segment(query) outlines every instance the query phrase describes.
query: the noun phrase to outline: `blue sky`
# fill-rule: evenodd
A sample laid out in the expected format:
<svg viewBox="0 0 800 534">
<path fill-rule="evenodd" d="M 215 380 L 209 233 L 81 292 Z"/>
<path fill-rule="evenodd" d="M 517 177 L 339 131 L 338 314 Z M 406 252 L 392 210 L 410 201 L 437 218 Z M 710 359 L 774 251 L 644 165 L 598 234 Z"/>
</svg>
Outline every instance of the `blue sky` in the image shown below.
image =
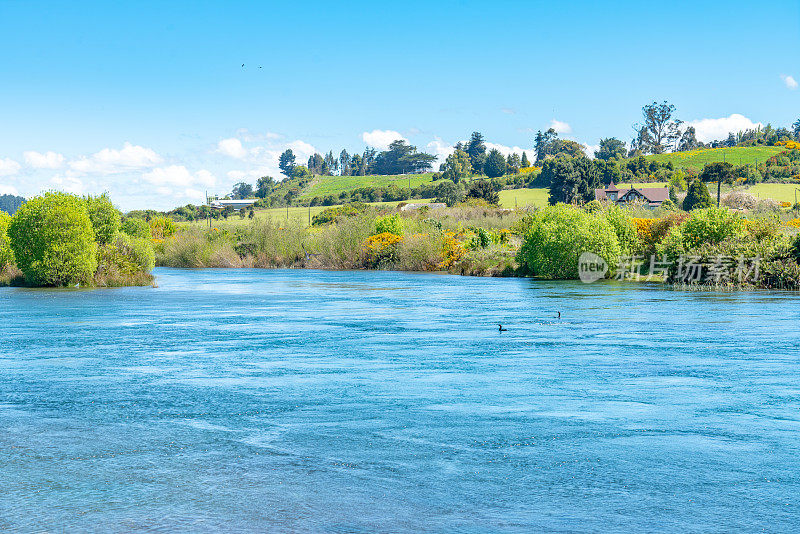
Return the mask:
<svg viewBox="0 0 800 534">
<path fill-rule="evenodd" d="M 644 104 L 665 98 L 676 105 L 679 119 L 697 123 L 708 137 L 755 123 L 788 125 L 800 116 L 800 3 L 795 1 L 753 2 L 492 2 L 319 3 L 213 2 L 47 2 L 0 0 L 0 191 L 31 195 L 52 188 L 91 194 L 107 190 L 122 209 L 164 208 L 202 200 L 202 192 L 226 192 L 234 182 L 269 174 L 277 177 L 276 154 L 290 146 L 302 156 L 313 150 L 362 151 L 368 141 L 379 147 L 398 134 L 419 147 L 443 156 L 451 145 L 478 130 L 505 151 L 532 147 L 532 133 L 556 122 L 563 135 L 591 146 L 609 135 L 629 141 Z"/>
</svg>

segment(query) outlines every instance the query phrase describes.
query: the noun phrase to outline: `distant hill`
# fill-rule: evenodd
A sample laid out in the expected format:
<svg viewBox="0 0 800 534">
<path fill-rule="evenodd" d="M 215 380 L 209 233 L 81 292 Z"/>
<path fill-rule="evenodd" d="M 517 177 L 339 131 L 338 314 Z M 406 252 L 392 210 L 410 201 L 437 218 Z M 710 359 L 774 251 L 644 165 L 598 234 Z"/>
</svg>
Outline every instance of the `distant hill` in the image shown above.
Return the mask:
<svg viewBox="0 0 800 534">
<path fill-rule="evenodd" d="M 337 195 L 342 192 L 349 191 L 363 187 L 387 187 L 391 185 L 395 185 L 400 188 L 415 187 L 432 181 L 433 173 L 425 173 L 421 174 L 391 175 L 345 176 L 315 176 L 298 198 L 305 199 L 315 197 L 323 197 L 327 195 Z"/>
<path fill-rule="evenodd" d="M 25 201 L 23 197 L 5 194 L 0 196 L 0 211 L 4 211 L 12 216 L 15 212 Z"/>
<path fill-rule="evenodd" d="M 654 160 L 660 162 L 672 162 L 676 169 L 685 169 L 690 168 L 700 172 L 707 163 L 726 161 L 736 165 L 743 165 L 757 163 L 762 163 L 774 155 L 786 149 L 782 147 L 772 147 L 763 146 L 759 147 L 742 147 L 707 149 L 646 156 L 647 160 Z"/>
</svg>

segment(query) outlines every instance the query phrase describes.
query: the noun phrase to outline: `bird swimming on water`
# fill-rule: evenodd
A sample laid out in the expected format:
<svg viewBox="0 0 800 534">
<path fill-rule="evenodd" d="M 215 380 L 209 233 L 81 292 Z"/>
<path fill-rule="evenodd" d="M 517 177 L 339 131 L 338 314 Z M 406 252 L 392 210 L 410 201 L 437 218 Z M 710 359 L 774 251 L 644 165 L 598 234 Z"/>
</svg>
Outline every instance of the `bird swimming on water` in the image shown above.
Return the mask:
<svg viewBox="0 0 800 534">
<path fill-rule="evenodd" d="M 556 313 L 558 314 L 557 317 L 559 319 L 561 319 L 561 312 L 559 311 Z"/>
<path fill-rule="evenodd" d="M 507 331 L 507 329 L 503 328 L 502 324 L 498 324 L 499 328 L 499 331 Z"/>
</svg>

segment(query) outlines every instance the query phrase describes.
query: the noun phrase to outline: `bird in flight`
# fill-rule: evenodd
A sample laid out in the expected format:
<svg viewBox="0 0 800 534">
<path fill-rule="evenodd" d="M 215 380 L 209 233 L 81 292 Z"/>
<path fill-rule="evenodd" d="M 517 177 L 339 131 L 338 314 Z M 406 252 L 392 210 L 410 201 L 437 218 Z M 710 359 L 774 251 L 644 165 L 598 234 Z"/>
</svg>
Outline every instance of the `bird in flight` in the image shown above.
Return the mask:
<svg viewBox="0 0 800 534">
<path fill-rule="evenodd" d="M 246 64 L 242 64 L 241 67 L 243 68 L 245 65 Z"/>
</svg>

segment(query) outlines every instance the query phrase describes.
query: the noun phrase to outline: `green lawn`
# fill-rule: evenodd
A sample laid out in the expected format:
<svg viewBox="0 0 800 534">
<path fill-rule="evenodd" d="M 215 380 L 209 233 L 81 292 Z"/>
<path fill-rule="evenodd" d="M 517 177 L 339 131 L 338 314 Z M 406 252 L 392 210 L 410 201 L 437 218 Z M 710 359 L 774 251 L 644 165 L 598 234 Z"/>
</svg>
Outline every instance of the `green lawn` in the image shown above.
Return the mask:
<svg viewBox="0 0 800 534">
<path fill-rule="evenodd" d="M 647 159 L 662 162 L 672 161 L 676 169 L 691 168 L 700 171 L 708 163 L 726 161 L 736 165 L 741 165 L 757 163 L 762 163 L 774 155 L 784 150 L 784 147 L 735 147 L 731 148 L 703 149 L 699 150 L 647 156 Z"/>
<path fill-rule="evenodd" d="M 737 188 L 737 190 L 742 190 L 758 197 L 763 198 L 770 198 L 779 202 L 786 202 L 795 203 L 795 192 L 797 195 L 797 199 L 800 200 L 800 185 L 792 184 L 785 184 L 764 183 L 744 188 Z"/>
<path fill-rule="evenodd" d="M 547 188 L 532 188 L 530 189 L 519 189 L 503 190 L 499 192 L 500 200 L 500 204 L 503 208 L 512 209 L 516 207 L 522 208 L 525 207 L 543 207 L 547 205 L 549 193 Z"/>
<path fill-rule="evenodd" d="M 386 187 L 393 184 L 399 187 L 416 187 L 424 183 L 431 182 L 433 173 L 426 173 L 422 174 L 392 175 L 382 176 L 378 175 L 360 176 L 316 176 L 299 197 L 302 199 L 328 195 L 337 195 L 342 192 L 349 191 L 363 187 Z"/>
</svg>

